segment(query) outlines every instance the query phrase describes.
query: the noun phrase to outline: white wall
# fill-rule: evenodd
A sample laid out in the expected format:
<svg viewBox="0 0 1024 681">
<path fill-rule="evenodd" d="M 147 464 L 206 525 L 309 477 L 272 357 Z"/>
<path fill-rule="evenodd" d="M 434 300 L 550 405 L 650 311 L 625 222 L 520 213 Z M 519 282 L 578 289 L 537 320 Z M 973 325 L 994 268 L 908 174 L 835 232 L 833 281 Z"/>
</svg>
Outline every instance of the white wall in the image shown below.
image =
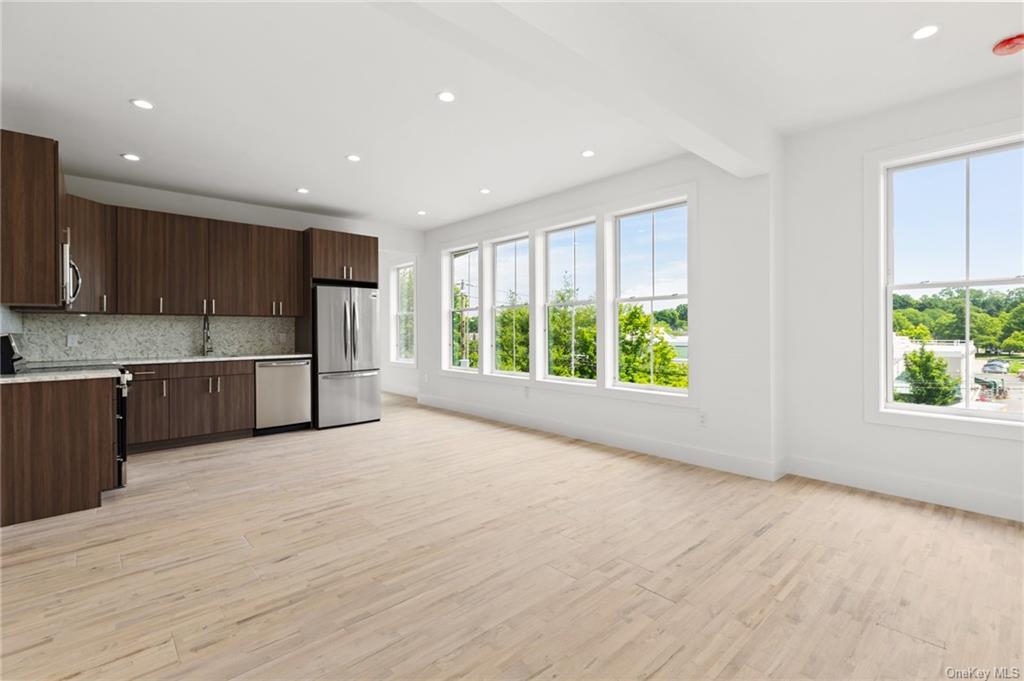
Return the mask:
<svg viewBox="0 0 1024 681">
<path fill-rule="evenodd" d="M 728 174 L 694 156 L 688 155 L 428 232 L 419 267 L 418 286 L 419 400 L 426 404 L 458 410 L 680 460 L 771 479 L 776 475 L 771 447 L 769 308 L 768 176 L 743 180 Z M 639 198 L 660 189 L 687 183 L 695 184 L 696 214 L 691 212 L 692 241 L 697 242 L 690 278 L 691 387 L 697 405 L 681 406 L 639 401 L 601 391 L 550 385 L 534 380 L 527 386 L 515 379 L 459 375 L 442 369 L 441 250 L 464 243 L 515 234 L 535 226 L 551 226 L 594 215 L 602 206 L 616 206 L 618 211 L 639 205 Z M 706 413 L 707 426 L 698 426 L 698 410 Z"/>
<path fill-rule="evenodd" d="M 916 428 L 882 425 L 866 421 L 864 403 L 864 336 L 862 332 L 864 299 L 863 248 L 865 226 L 863 196 L 865 154 L 874 150 L 1021 116 L 1024 85 L 1017 79 L 1005 79 L 792 136 L 785 140 L 782 317 L 784 345 L 781 361 L 783 431 L 781 467 L 802 475 L 1001 516 L 1024 519 L 1024 441 L 937 432 Z"/>
</svg>

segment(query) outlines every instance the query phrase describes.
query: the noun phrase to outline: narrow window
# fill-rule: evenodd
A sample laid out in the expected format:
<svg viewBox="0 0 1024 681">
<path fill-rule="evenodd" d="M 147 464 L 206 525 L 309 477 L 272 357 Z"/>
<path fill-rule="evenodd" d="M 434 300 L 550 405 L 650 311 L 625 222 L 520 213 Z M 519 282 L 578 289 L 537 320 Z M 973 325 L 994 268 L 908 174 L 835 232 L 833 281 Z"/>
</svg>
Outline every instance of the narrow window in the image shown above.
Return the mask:
<svg viewBox="0 0 1024 681">
<path fill-rule="evenodd" d="M 415 362 L 415 276 L 414 265 L 409 264 L 395 268 L 393 282 L 395 319 L 394 317 L 395 340 L 393 349 L 395 362 Z"/>
<path fill-rule="evenodd" d="M 596 354 L 597 327 L 596 314 L 596 224 L 590 223 L 552 231 L 547 234 L 547 302 L 546 306 L 547 336 L 547 374 L 554 377 L 593 380 L 597 377 Z"/>
<path fill-rule="evenodd" d="M 617 321 L 617 383 L 630 385 L 647 385 L 679 390 L 687 389 L 689 384 L 689 357 L 687 210 L 685 203 L 622 216 L 617 219 L 617 292 L 616 299 Z"/>
<path fill-rule="evenodd" d="M 1021 420 L 1024 415 L 1024 146 L 1012 145 L 888 170 L 888 260 L 886 288 L 888 302 L 887 375 L 889 401 L 912 409 Z"/>
<path fill-rule="evenodd" d="M 497 243 L 494 247 L 494 344 L 495 348 L 494 367 L 496 372 L 517 373 L 528 373 L 530 369 L 529 358 L 530 321 L 529 314 L 529 239 L 524 237 Z"/>
<path fill-rule="evenodd" d="M 450 283 L 449 303 L 450 307 L 450 367 L 458 369 L 475 369 L 479 367 L 479 288 L 478 249 L 474 248 L 453 252 L 449 255 Z"/>
</svg>

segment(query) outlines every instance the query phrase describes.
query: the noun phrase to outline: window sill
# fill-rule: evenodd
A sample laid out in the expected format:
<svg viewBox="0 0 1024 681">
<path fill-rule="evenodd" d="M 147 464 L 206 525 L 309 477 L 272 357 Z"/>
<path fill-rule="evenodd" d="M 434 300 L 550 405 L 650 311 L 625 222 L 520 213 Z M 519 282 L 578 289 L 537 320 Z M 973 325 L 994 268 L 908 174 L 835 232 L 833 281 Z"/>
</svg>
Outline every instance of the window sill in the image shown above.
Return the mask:
<svg viewBox="0 0 1024 681">
<path fill-rule="evenodd" d="M 663 404 L 668 404 L 673 406 L 697 408 L 695 401 L 688 391 L 675 391 L 637 388 L 616 384 L 609 387 L 608 391 L 621 398 L 650 403 Z"/>
<path fill-rule="evenodd" d="M 1024 442 L 1024 423 L 1017 421 L 1011 421 L 953 414 L 948 414 L 901 409 L 895 405 L 888 404 L 868 412 L 867 420 L 873 424 L 913 428 L 922 430 L 1019 441 Z"/>
<path fill-rule="evenodd" d="M 393 359 L 388 362 L 397 367 L 406 368 L 410 368 L 415 369 L 417 365 L 415 360 L 397 360 Z"/>
</svg>

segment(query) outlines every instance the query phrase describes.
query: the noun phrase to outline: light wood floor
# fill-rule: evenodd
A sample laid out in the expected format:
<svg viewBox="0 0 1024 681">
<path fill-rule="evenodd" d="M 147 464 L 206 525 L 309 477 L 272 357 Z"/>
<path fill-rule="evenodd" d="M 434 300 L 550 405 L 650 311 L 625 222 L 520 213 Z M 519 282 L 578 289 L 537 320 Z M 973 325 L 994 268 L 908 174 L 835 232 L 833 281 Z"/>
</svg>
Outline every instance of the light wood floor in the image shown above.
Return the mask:
<svg viewBox="0 0 1024 681">
<path fill-rule="evenodd" d="M 2 534 L 2 678 L 361 679 L 510 679 L 945 678 L 944 668 L 1022 665 L 1022 525 L 796 478 L 767 483 L 419 407 L 409 400 L 389 398 L 382 423 L 269 437 L 133 456 L 128 489 L 106 497 L 102 509 L 5 528 Z"/>
</svg>

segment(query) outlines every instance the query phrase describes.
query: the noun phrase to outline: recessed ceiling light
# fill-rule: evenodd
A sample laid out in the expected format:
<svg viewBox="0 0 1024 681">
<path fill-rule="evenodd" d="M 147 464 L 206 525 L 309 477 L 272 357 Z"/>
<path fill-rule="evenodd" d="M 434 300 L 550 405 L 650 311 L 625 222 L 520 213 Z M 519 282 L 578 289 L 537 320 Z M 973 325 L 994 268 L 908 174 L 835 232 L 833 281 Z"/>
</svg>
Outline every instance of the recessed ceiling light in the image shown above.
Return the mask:
<svg viewBox="0 0 1024 681">
<path fill-rule="evenodd" d="M 481 188 L 479 191 L 480 194 L 482 194 L 486 195 L 491 193 L 491 190 L 488 188 Z"/>
<path fill-rule="evenodd" d="M 418 212 L 417 210 L 417 215 L 422 216 L 423 216 L 427 215 L 427 211 L 423 210 L 419 210 Z"/>
<path fill-rule="evenodd" d="M 141 157 L 136 154 L 132 153 L 124 153 L 120 155 L 124 159 L 128 161 L 136 162 L 141 160 Z"/>
<path fill-rule="evenodd" d="M 595 152 L 592 150 L 588 150 L 581 151 L 581 156 L 585 158 L 590 158 L 594 156 Z"/>
<path fill-rule="evenodd" d="M 455 96 L 453 92 L 447 91 L 442 91 L 437 94 L 437 97 L 441 102 L 448 103 L 455 101 Z"/>
<path fill-rule="evenodd" d="M 912 35 L 913 40 L 921 40 L 929 38 L 935 35 L 939 31 L 939 26 L 935 25 L 927 25 L 917 29 Z"/>
<path fill-rule="evenodd" d="M 309 193 L 309 189 L 304 187 L 300 187 L 296 189 L 296 192 L 302 194 L 307 194 Z"/>
<path fill-rule="evenodd" d="M 154 104 L 147 100 L 141 99 L 131 99 L 129 102 L 139 109 L 150 110 L 154 109 Z"/>
<path fill-rule="evenodd" d="M 353 154 L 350 154 L 346 156 L 347 160 L 354 163 L 360 161 L 361 157 L 357 155 Z"/>
</svg>

